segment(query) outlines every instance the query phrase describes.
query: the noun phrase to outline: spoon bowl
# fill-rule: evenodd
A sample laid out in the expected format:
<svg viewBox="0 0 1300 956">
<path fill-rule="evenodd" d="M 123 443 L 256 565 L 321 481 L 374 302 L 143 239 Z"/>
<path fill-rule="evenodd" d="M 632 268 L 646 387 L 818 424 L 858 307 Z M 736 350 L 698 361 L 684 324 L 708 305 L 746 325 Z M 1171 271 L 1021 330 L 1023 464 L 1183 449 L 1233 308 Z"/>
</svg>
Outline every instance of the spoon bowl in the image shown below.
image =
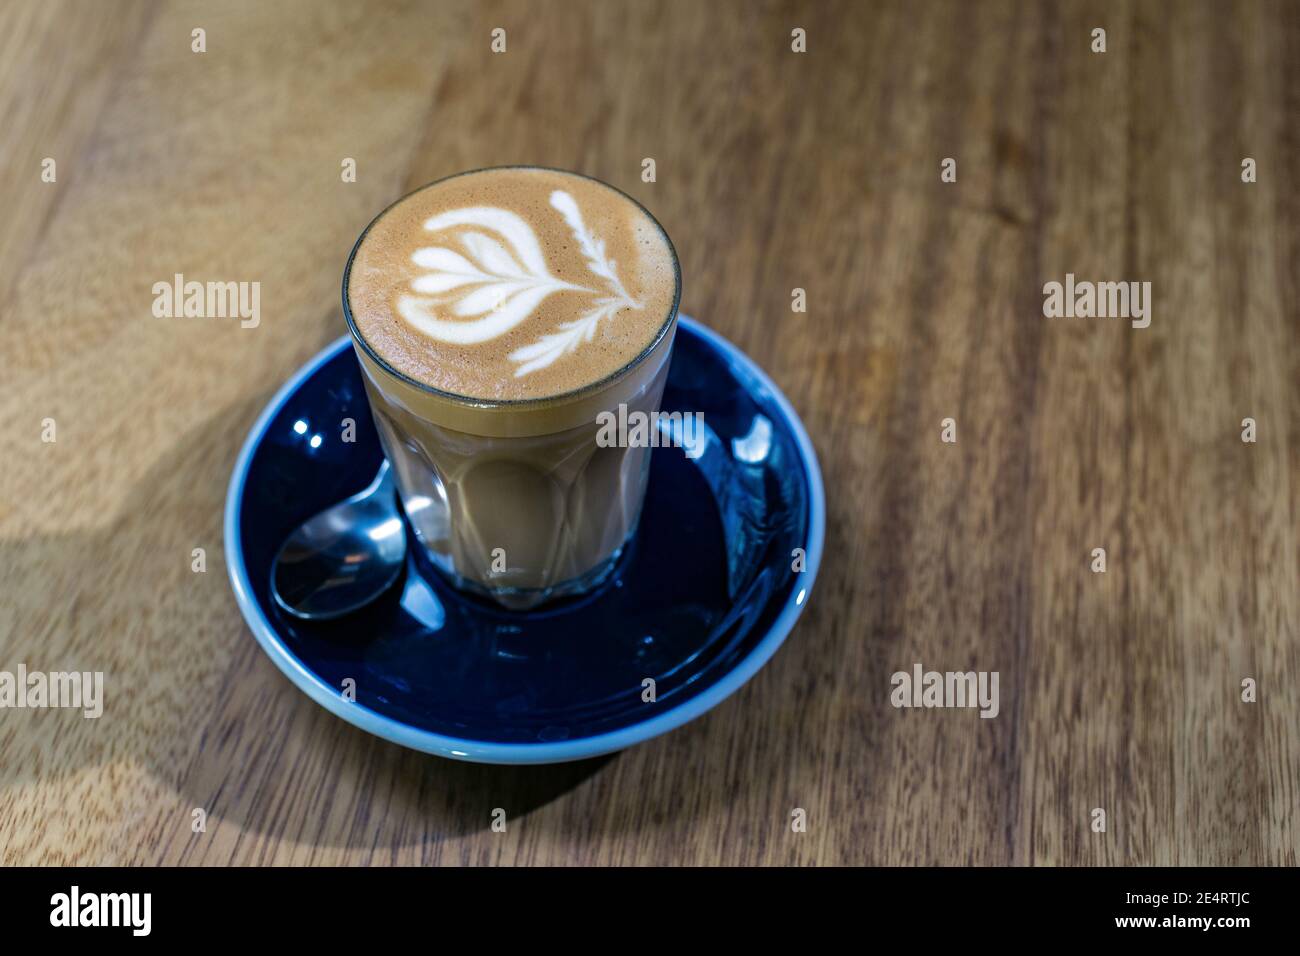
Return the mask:
<svg viewBox="0 0 1300 956">
<path fill-rule="evenodd" d="M 277 605 L 292 616 L 307 620 L 332 620 L 354 612 L 376 600 L 397 581 L 405 565 L 407 546 L 406 529 L 397 505 L 391 468 L 385 460 L 370 485 L 359 493 L 315 515 L 299 526 L 280 548 L 273 562 L 271 590 Z"/>
</svg>

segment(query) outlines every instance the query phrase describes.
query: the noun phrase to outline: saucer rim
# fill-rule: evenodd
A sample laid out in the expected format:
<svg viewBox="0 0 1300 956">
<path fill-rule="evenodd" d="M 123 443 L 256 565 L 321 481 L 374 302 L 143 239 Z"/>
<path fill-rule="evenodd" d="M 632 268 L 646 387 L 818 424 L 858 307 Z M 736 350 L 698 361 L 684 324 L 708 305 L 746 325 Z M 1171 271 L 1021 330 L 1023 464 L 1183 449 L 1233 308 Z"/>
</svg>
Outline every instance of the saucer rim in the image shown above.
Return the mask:
<svg viewBox="0 0 1300 956">
<path fill-rule="evenodd" d="M 678 321 L 746 370 L 771 393 L 796 442 L 809 488 L 809 514 L 806 554 L 807 563 L 802 587 L 790 594 L 772 625 L 747 655 L 711 686 L 666 712 L 613 731 L 561 741 L 512 743 L 459 738 L 418 728 L 341 697 L 289 649 L 254 597 L 245 564 L 239 526 L 239 512 L 249 468 L 270 424 L 290 397 L 317 371 L 351 344 L 350 336 L 344 334 L 314 355 L 277 390 L 250 429 L 233 468 L 225 503 L 224 530 L 226 567 L 240 611 L 265 653 L 300 690 L 326 710 L 366 732 L 408 748 L 460 761 L 500 764 L 546 764 L 584 759 L 619 751 L 674 730 L 714 708 L 752 678 L 784 642 L 809 601 L 819 568 L 825 533 L 825 503 L 821 472 L 816 452 L 800 418 L 782 392 L 760 367 L 733 343 L 688 316 L 679 314 Z"/>
</svg>

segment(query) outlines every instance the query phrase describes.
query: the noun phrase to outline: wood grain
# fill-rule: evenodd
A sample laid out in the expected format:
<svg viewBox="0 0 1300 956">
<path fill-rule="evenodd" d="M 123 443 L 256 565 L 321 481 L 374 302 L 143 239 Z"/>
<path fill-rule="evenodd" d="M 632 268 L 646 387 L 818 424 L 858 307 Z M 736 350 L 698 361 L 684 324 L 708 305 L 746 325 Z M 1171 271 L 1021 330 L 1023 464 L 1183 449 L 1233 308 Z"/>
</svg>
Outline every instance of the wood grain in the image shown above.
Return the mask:
<svg viewBox="0 0 1300 956">
<path fill-rule="evenodd" d="M 357 864 L 1175 864 L 1297 864 L 1300 818 L 1300 643 L 1297 636 L 1300 475 L 1300 235 L 1300 19 L 1290 3 L 736 3 L 8 3 L 0 11 L 0 442 L 0 668 L 105 670 L 108 709 L 98 721 L 64 711 L 0 710 L 0 858 L 4 863 Z M 736 342 L 769 371 L 804 417 L 821 457 L 830 509 L 825 557 L 811 606 L 780 653 L 744 690 L 684 729 L 608 759 L 541 769 L 464 766 L 406 751 L 346 726 L 300 695 L 255 646 L 223 575 L 221 516 L 227 479 L 243 435 L 278 383 L 343 328 L 336 300 L 346 250 L 373 213 L 409 188 L 453 171 L 511 161 L 570 167 L 611 181 L 646 203 L 669 229 L 684 262 L 685 309 Z M 175 275 L 262 283 L 262 324 L 154 319 L 150 287 Z M 1152 324 L 1043 318 L 1042 285 L 1065 276 L 1153 282 Z M 893 709 L 889 675 L 919 662 L 935 670 L 998 670 L 1002 712 Z M 1089 571 L 1092 548 L 1107 548 L 1108 573 Z M 958 159 L 958 182 L 940 182 L 942 158 Z M 807 289 L 808 313 L 791 313 L 792 288 Z M 1244 156 L 1258 161 L 1258 183 L 1240 182 Z M 807 30 L 808 53 L 790 52 L 792 28 Z M 1093 27 L 1107 29 L 1107 53 L 1089 51 Z M 40 181 L 42 158 L 57 159 L 57 183 Z M 488 49 L 495 26 L 507 29 L 507 53 Z M 1258 681 L 1258 703 L 1239 700 L 1245 677 Z M 1256 444 L 1239 438 L 1245 416 L 1259 422 Z M 807 810 L 808 832 L 791 833 L 792 809 Z M 207 833 L 190 832 L 193 808 L 208 812 Z M 657 182 L 640 182 L 642 158 L 656 159 Z M 207 549 L 207 573 L 190 571 L 194 547 Z M 494 807 L 510 815 L 504 835 L 489 829 Z M 340 181 L 343 158 L 357 160 L 358 182 Z M 1107 810 L 1107 832 L 1089 829 L 1093 807 Z M 191 52 L 193 28 L 207 30 L 207 53 Z M 939 441 L 946 417 L 957 421 L 957 444 Z M 57 442 L 40 441 L 42 419 L 57 420 Z"/>
</svg>

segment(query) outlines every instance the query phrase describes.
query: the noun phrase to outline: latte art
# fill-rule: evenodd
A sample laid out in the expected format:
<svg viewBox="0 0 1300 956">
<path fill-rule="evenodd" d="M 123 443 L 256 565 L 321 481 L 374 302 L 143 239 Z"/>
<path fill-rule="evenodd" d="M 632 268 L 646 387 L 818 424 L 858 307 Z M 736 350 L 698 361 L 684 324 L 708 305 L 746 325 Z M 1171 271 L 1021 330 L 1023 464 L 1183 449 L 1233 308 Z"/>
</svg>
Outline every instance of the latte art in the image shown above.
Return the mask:
<svg viewBox="0 0 1300 956">
<path fill-rule="evenodd" d="M 428 271 L 411 282 L 412 289 L 425 297 L 404 296 L 396 304 L 402 317 L 425 334 L 446 343 L 473 344 L 495 339 L 520 323 L 552 292 L 580 288 L 550 275 L 534 231 L 520 218 L 505 210 L 481 206 L 442 214 L 426 221 L 424 229 L 435 232 L 461 226 L 479 226 L 495 231 L 506 244 L 478 231 L 463 231 L 459 237 L 465 251 L 463 255 L 444 247 L 421 248 L 411 256 L 413 264 Z M 440 308 L 459 318 L 487 314 L 485 318 L 467 322 L 436 318 Z"/>
<path fill-rule="evenodd" d="M 362 233 L 344 274 L 344 306 L 373 418 L 416 542 L 426 561 L 453 585 L 518 610 L 586 593 L 608 579 L 638 525 L 654 444 L 600 441 L 602 416 L 617 408 L 631 420 L 648 420 L 659 411 L 671 361 L 680 284 L 676 255 L 663 229 L 637 202 L 613 188 L 577 174 L 513 166 L 462 174 L 418 190 L 382 212 Z"/>
<path fill-rule="evenodd" d="M 609 285 L 609 293 L 595 302 L 594 307 L 577 319 L 561 324 L 560 331 L 544 336 L 535 343 L 510 353 L 511 360 L 524 363 L 515 373 L 518 377 L 549 365 L 562 355 L 573 351 L 583 342 L 590 342 L 600 322 L 625 308 L 640 310 L 645 307 L 630 297 L 617 277 L 615 261 L 605 258 L 605 242 L 596 240 L 587 230 L 575 201 L 567 192 L 557 190 L 551 194 L 550 204 L 562 213 L 586 259 L 589 269 Z"/>
<path fill-rule="evenodd" d="M 497 398 L 557 394 L 609 375 L 645 349 L 670 316 L 676 297 L 676 272 L 670 244 L 651 217 L 627 197 L 590 179 L 546 170 L 510 168 L 455 177 L 415 193 L 380 217 L 359 243 L 350 272 L 347 294 L 357 325 L 368 343 L 400 370 L 439 389 L 472 397 Z"/>
<path fill-rule="evenodd" d="M 411 256 L 413 264 L 428 271 L 411 282 L 411 288 L 424 296 L 403 296 L 397 303 L 398 312 L 410 324 L 428 336 L 447 343 L 474 344 L 497 338 L 527 319 L 552 292 L 568 290 L 599 296 L 590 310 L 574 321 L 561 323 L 559 330 L 509 354 L 511 360 L 521 364 L 514 374 L 519 377 L 544 367 L 592 338 L 600 321 L 624 308 L 641 309 L 645 307 L 630 297 L 617 276 L 616 263 L 605 257 L 605 243 L 589 233 L 574 198 L 565 190 L 552 191 L 549 203 L 564 217 L 594 277 L 608 285 L 604 293 L 560 280 L 550 274 L 535 232 L 522 218 L 506 210 L 492 207 L 477 207 L 447 212 L 429 219 L 423 226 L 429 233 L 477 226 L 495 232 L 499 239 L 467 228 L 458 235 L 464 254 L 442 246 L 421 248 Z M 439 311 L 459 317 L 485 316 L 468 322 L 437 318 Z"/>
</svg>

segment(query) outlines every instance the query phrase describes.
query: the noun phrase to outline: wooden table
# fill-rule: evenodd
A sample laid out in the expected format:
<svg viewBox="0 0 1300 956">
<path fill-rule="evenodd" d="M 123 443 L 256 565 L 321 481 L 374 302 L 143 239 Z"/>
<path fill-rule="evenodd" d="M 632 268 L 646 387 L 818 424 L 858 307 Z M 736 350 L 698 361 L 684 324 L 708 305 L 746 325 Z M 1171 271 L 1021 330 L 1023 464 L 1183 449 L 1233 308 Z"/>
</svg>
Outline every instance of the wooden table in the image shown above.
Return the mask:
<svg viewBox="0 0 1300 956">
<path fill-rule="evenodd" d="M 0 437 L 0 668 L 104 670 L 106 714 L 94 721 L 67 711 L 0 710 L 0 859 L 5 863 L 359 864 L 576 863 L 1296 864 L 1300 833 L 1299 521 L 1300 18 L 1288 3 L 577 4 L 18 3 L 0 11 Z M 337 294 L 346 251 L 373 213 L 410 188 L 454 171 L 517 161 L 578 169 L 629 190 L 661 218 L 682 254 L 686 310 L 734 340 L 772 374 L 804 418 L 822 459 L 829 509 L 825 556 L 810 607 L 777 657 L 742 691 L 688 727 L 611 758 L 542 769 L 462 765 L 402 750 L 335 719 L 294 689 L 258 648 L 241 618 L 224 572 L 221 510 L 234 455 L 260 408 L 291 371 L 343 330 Z M 152 284 L 174 277 L 261 282 L 261 323 L 154 318 Z M 999 672 L 1000 714 L 891 706 L 891 673 L 924 668 Z M 1043 286 L 1070 273 L 1082 280 L 1152 282 L 1152 321 L 1045 317 Z M 506 53 L 491 52 L 493 28 L 506 29 Z M 507 832 L 490 829 L 495 807 L 508 811 Z M 1092 52 L 1094 27 L 1107 30 L 1107 52 Z M 943 159 L 957 159 L 957 181 L 941 181 Z M 793 29 L 806 30 L 807 53 L 791 51 Z M 1256 160 L 1257 182 L 1242 183 L 1244 157 Z M 1093 548 L 1106 549 L 1107 572 L 1093 573 Z M 806 290 L 807 312 L 791 311 L 793 289 Z"/>
</svg>

